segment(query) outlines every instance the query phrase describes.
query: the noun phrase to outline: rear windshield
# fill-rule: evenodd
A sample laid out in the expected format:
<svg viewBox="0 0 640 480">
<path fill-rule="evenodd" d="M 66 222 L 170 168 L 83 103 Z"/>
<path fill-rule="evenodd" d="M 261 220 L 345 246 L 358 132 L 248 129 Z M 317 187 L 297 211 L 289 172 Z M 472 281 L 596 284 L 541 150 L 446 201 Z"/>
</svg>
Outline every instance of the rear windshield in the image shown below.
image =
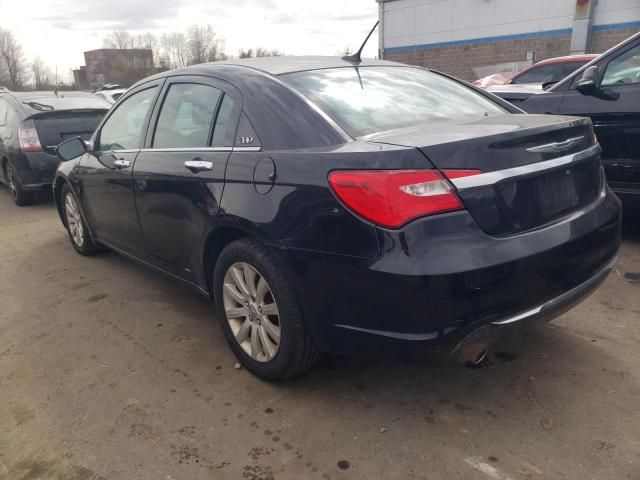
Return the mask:
<svg viewBox="0 0 640 480">
<path fill-rule="evenodd" d="M 20 100 L 25 108 L 30 109 L 34 112 L 57 110 L 82 109 L 108 109 L 112 106 L 108 102 L 94 95 L 81 96 L 71 95 L 67 95 L 61 93 L 57 96 L 42 96 L 22 98 Z"/>
<path fill-rule="evenodd" d="M 356 67 L 297 72 L 280 77 L 302 93 L 321 108 L 350 134 L 355 137 L 427 122 L 436 122 L 464 118 L 474 118 L 504 114 L 507 110 L 466 86 L 442 75 L 418 68 L 404 67 Z"/>
</svg>

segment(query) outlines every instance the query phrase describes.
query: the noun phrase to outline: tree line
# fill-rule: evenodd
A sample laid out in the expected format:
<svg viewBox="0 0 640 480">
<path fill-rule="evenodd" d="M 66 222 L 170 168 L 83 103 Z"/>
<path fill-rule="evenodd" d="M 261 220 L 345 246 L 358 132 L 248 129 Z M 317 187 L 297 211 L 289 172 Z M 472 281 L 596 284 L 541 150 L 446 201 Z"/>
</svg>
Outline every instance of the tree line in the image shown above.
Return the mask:
<svg viewBox="0 0 640 480">
<path fill-rule="evenodd" d="M 173 69 L 201 63 L 225 60 L 230 58 L 225 49 L 226 43 L 224 38 L 215 32 L 212 25 L 191 25 L 183 32 L 174 32 L 158 35 L 148 32 L 137 34 L 132 34 L 128 31 L 118 30 L 111 32 L 103 41 L 104 48 L 123 49 L 147 49 L 152 50 L 155 66 L 160 69 Z M 283 55 L 277 50 L 272 50 L 259 47 L 247 49 L 239 49 L 238 58 L 262 57 Z"/>
<path fill-rule="evenodd" d="M 103 39 L 103 47 L 117 49 L 150 49 L 153 53 L 155 71 L 167 70 L 202 63 L 229 59 L 225 49 L 226 43 L 224 38 L 216 33 L 212 25 L 191 25 L 182 32 L 174 32 L 157 35 L 150 32 L 136 34 L 123 30 L 114 30 Z M 0 27 L 0 87 L 5 87 L 16 91 L 29 89 L 44 90 L 58 88 L 64 89 L 74 87 L 58 81 L 52 69 L 37 55 L 30 61 L 26 58 L 22 46 L 11 31 Z M 240 49 L 237 56 L 241 58 L 276 56 L 283 55 L 280 51 L 257 47 L 258 48 Z"/>
<path fill-rule="evenodd" d="M 39 56 L 35 56 L 31 62 L 28 62 L 23 52 L 22 47 L 11 31 L 4 29 L 0 27 L 0 85 L 8 88 L 12 90 L 23 90 L 30 86 L 38 90 L 55 88 L 55 79 L 52 71 Z M 59 85 L 59 87 L 69 87 L 64 85 Z"/>
</svg>

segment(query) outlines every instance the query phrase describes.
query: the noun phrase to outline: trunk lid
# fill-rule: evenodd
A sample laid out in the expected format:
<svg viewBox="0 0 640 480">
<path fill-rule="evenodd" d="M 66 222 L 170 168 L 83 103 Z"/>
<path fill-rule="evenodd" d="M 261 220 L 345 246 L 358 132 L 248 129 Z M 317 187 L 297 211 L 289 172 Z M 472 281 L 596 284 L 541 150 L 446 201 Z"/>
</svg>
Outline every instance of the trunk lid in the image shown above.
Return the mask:
<svg viewBox="0 0 640 480">
<path fill-rule="evenodd" d="M 372 142 L 417 147 L 439 170 L 464 169 L 480 170 L 484 175 L 453 181 L 464 204 L 481 228 L 491 235 L 509 235 L 542 226 L 581 208 L 595 200 L 603 188 L 599 151 L 596 145 L 590 120 L 582 118 L 556 116 L 507 114 L 466 122 L 450 122 L 433 125 L 423 125 L 366 136 L 366 140 Z"/>
<path fill-rule="evenodd" d="M 55 156 L 55 147 L 66 139 L 79 136 L 86 140 L 89 139 L 108 110 L 99 109 L 72 109 L 68 110 L 57 110 L 37 113 L 29 117 L 33 122 L 37 131 L 41 146 L 45 152 Z"/>
</svg>

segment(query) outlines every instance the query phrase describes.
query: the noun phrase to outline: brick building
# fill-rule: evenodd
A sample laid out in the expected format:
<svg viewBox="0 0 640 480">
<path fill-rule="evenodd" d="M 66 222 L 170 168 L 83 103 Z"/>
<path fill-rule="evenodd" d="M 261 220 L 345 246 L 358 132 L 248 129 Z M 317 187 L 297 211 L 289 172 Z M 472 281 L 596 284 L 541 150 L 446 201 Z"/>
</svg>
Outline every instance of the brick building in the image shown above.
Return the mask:
<svg viewBox="0 0 640 480">
<path fill-rule="evenodd" d="M 601 53 L 640 30 L 640 0 L 377 0 L 379 4 L 380 28 L 380 56 L 385 59 L 426 66 L 470 80 L 498 71 L 516 71 L 531 63 L 547 58 L 575 53 Z"/>
<path fill-rule="evenodd" d="M 127 87 L 139 80 L 155 72 L 152 49 L 99 49 L 85 52 L 84 51 L 85 65 L 73 71 L 76 88 L 94 90 L 107 83 L 117 83 Z"/>
</svg>

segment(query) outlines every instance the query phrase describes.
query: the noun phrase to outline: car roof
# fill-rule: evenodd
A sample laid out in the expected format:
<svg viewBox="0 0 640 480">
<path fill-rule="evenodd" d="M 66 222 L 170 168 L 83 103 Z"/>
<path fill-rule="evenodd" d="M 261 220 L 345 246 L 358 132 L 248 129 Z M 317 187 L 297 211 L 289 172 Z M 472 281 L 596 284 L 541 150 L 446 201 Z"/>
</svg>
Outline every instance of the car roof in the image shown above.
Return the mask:
<svg viewBox="0 0 640 480">
<path fill-rule="evenodd" d="M 363 59 L 361 63 L 356 65 L 339 57 L 321 56 L 276 56 L 272 57 L 266 57 L 242 59 L 230 59 L 222 61 L 208 63 L 200 66 L 236 66 L 249 68 L 261 71 L 275 76 L 289 73 L 314 70 L 334 68 L 360 66 L 358 67 L 379 66 L 407 66 L 407 65 L 395 62 L 375 59 Z M 183 71 L 187 70 L 191 67 L 186 67 Z"/>
<path fill-rule="evenodd" d="M 561 63 L 578 62 L 585 62 L 590 61 L 595 58 L 599 56 L 599 54 L 583 54 L 579 55 L 573 55 L 557 57 L 550 58 L 537 62 L 534 66 L 549 64 Z"/>
</svg>

